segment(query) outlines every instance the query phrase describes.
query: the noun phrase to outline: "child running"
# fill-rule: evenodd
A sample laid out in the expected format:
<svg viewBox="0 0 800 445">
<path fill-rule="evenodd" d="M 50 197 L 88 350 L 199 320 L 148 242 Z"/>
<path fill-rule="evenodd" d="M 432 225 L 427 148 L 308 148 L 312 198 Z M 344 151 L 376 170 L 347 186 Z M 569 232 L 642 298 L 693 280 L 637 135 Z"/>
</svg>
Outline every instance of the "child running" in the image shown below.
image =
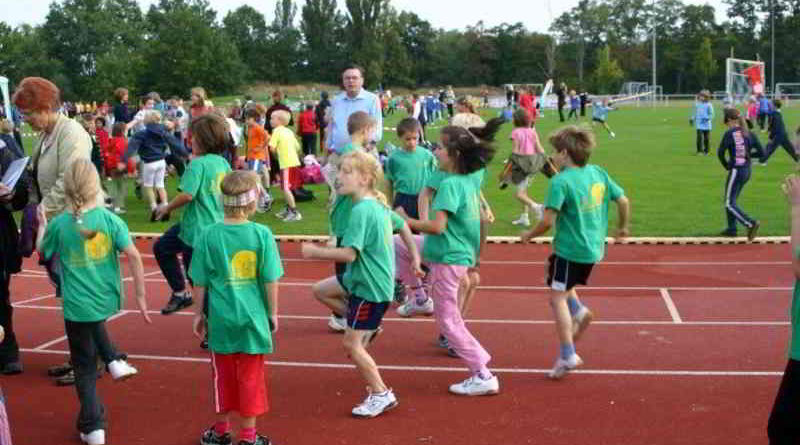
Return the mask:
<svg viewBox="0 0 800 445">
<path fill-rule="evenodd" d="M 338 194 L 335 180 L 338 175 L 338 169 L 341 162 L 341 156 L 354 151 L 364 151 L 364 146 L 373 133 L 376 125 L 375 120 L 364 111 L 358 111 L 351 114 L 348 119 L 347 126 L 351 142 L 341 148 L 339 154 L 332 154 L 329 158 L 329 164 L 333 167 L 332 171 L 333 187 L 331 193 L 334 198 L 330 214 L 330 222 L 331 244 L 340 247 L 345 233 L 353 204 L 351 196 L 342 196 Z M 312 287 L 312 294 L 325 305 L 327 300 L 345 300 L 347 295 L 343 283 L 343 277 L 347 266 L 346 262 L 335 262 L 335 276 L 319 282 Z M 334 310 L 328 323 L 329 328 L 337 332 L 344 332 L 346 327 L 345 313 Z"/>
<path fill-rule="evenodd" d="M 287 128 L 291 119 L 291 114 L 284 110 L 275 110 L 270 117 L 270 124 L 273 128 L 269 143 L 270 149 L 277 155 L 280 172 L 281 187 L 287 206 L 276 214 L 278 218 L 286 222 L 302 221 L 302 214 L 297 210 L 292 188 L 294 178 L 300 175 L 300 163 L 298 154 L 299 144 L 293 132 Z"/>
<path fill-rule="evenodd" d="M 238 445 L 268 445 L 270 440 L 256 432 L 256 419 L 268 410 L 265 367 L 265 355 L 273 352 L 272 334 L 278 330 L 278 280 L 284 274 L 277 246 L 272 233 L 266 226 L 248 221 L 256 210 L 260 194 L 258 177 L 254 172 L 238 171 L 227 174 L 221 184 L 225 216 L 223 221 L 210 225 L 196 241 L 190 272 L 192 280 L 205 296 L 203 308 L 194 319 L 194 334 L 203 339 L 207 329 L 209 347 L 211 353 L 215 408 L 218 415 L 218 421 L 202 434 L 201 445 L 220 445 L 231 444 L 231 420 L 233 413 L 237 413 L 240 420 Z"/>
<path fill-rule="evenodd" d="M 469 267 L 475 266 L 480 244 L 480 209 L 479 188 L 471 174 L 484 168 L 494 154 L 494 148 L 490 142 L 502 124 L 503 119 L 492 119 L 485 127 L 468 129 L 451 126 L 443 127 L 435 153 L 441 170 L 449 173 L 438 186 L 431 208 L 435 215 L 430 220 L 406 219 L 412 229 L 425 233 L 423 256 L 430 269 L 431 295 L 434 301 L 434 314 L 438 328 L 456 354 L 465 361 L 472 375 L 462 382 L 449 386 L 450 392 L 458 395 L 475 396 L 499 393 L 499 381 L 487 367 L 491 357 L 465 326 L 458 303 L 459 286 Z"/>
<path fill-rule="evenodd" d="M 514 129 L 511 134 L 513 147 L 511 156 L 508 161 L 511 165 L 510 172 L 510 181 L 515 185 L 516 191 L 514 196 L 522 204 L 522 213 L 517 220 L 512 221 L 513 225 L 530 226 L 530 213 L 535 214 L 537 220 L 541 219 L 543 212 L 543 206 L 530 198 L 527 193 L 530 182 L 534 174 L 540 170 L 546 160 L 546 156 L 542 147 L 536 130 L 532 127 L 530 115 L 524 110 L 517 110 L 514 114 Z"/>
<path fill-rule="evenodd" d="M 781 111 L 782 101 L 776 98 L 773 102 L 774 108 L 770 116 L 769 123 L 769 139 L 764 151 L 763 155 L 760 160 L 761 166 L 766 165 L 769 159 L 779 146 L 783 147 L 786 152 L 791 156 L 794 162 L 798 162 L 800 159 L 794 147 L 790 141 L 786 130 Z"/>
<path fill-rule="evenodd" d="M 580 337 L 593 318 L 592 312 L 579 301 L 575 286 L 579 284 L 586 285 L 594 264 L 603 258 L 605 251 L 605 239 L 608 228 L 608 209 L 610 200 L 617 204 L 619 218 L 618 239 L 628 236 L 629 202 L 623 191 L 602 168 L 587 163 L 595 143 L 592 132 L 573 126 L 567 126 L 552 134 L 549 139 L 555 150 L 553 158 L 561 172 L 551 179 L 543 218 L 536 227 L 521 234 L 523 243 L 544 234 L 555 225 L 555 236 L 553 242 L 553 251 L 548 260 L 548 272 L 547 283 L 551 288 L 550 299 L 560 344 L 560 353 L 548 377 L 558 379 L 583 363 L 575 350 L 574 342 Z"/>
<path fill-rule="evenodd" d="M 800 416 L 800 268 L 800 177 L 793 175 L 786 178 L 782 187 L 790 207 L 792 263 L 792 269 L 794 276 L 794 288 L 790 315 L 791 331 L 787 364 L 769 417 L 767 431 L 770 445 L 785 445 L 798 443 L 800 439 L 800 425 L 797 421 Z"/>
<path fill-rule="evenodd" d="M 305 258 L 315 258 L 347 263 L 342 285 L 349 295 L 346 301 L 339 298 L 320 299 L 335 312 L 347 314 L 346 329 L 343 342 L 345 349 L 368 386 L 368 395 L 364 402 L 352 409 L 352 415 L 359 417 L 374 417 L 398 405 L 393 392 L 383 381 L 376 364 L 366 348 L 381 330 L 380 324 L 394 294 L 395 256 L 391 231 L 399 229 L 413 258 L 413 268 L 417 275 L 421 275 L 419 255 L 411 238 L 411 233 L 402 219 L 386 207 L 383 195 L 375 189 L 382 176 L 380 166 L 375 158 L 361 151 L 355 150 L 342 157 L 337 180 L 337 191 L 340 195 L 349 197 L 353 203 L 340 247 L 321 247 L 308 243 L 302 245 L 302 253 Z"/>
<path fill-rule="evenodd" d="M 114 213 L 123 215 L 126 211 L 125 203 L 127 196 L 126 170 L 133 177 L 133 170 L 126 167 L 129 165 L 135 169 L 135 163 L 129 163 L 126 165 L 123 158 L 127 147 L 127 141 L 125 127 L 127 126 L 121 122 L 113 124 L 111 136 L 106 147 L 105 160 L 105 171 L 110 180 L 109 188 L 109 193 L 112 199 Z"/>
<path fill-rule="evenodd" d="M 610 106 L 611 102 L 608 97 L 604 97 L 601 101 L 595 101 L 592 105 L 592 123 L 593 127 L 597 122 L 604 127 L 612 138 L 615 138 L 615 133 L 611 129 L 607 122 L 608 116 L 609 111 L 615 109 Z"/>
<path fill-rule="evenodd" d="M 107 426 L 105 409 L 96 394 L 98 343 L 105 341 L 97 336 L 105 336 L 105 320 L 122 310 L 124 297 L 117 253 L 122 251 L 128 256 L 130 271 L 133 278 L 137 304 L 146 322 L 152 323 L 147 311 L 143 266 L 140 254 L 131 240 L 126 223 L 105 208 L 97 206 L 97 197 L 101 192 L 99 176 L 93 164 L 87 160 L 79 159 L 71 164 L 64 177 L 65 196 L 71 211 L 56 216 L 48 225 L 45 212 L 40 208 L 38 216 L 40 224 L 37 236 L 37 248 L 43 258 L 48 259 L 58 253 L 58 262 L 61 268 L 61 278 L 64 316 L 71 363 L 74 369 L 76 390 L 80 403 L 77 425 L 82 441 L 90 445 L 104 445 Z M 124 379 L 137 373 L 124 359 L 118 359 L 107 364 L 114 380 Z"/>
<path fill-rule="evenodd" d="M 737 206 L 737 198 L 750 178 L 751 170 L 751 153 L 754 143 L 760 145 L 755 137 L 747 130 L 738 110 L 734 108 L 727 108 L 724 113 L 724 123 L 728 128 L 723 137 L 718 150 L 718 157 L 722 165 L 728 172 L 725 190 L 725 207 L 727 219 L 727 227 L 720 235 L 725 236 L 737 236 L 737 221 L 746 227 L 748 241 L 752 241 L 756 235 L 760 224 L 745 213 Z M 760 147 L 756 147 L 756 151 L 760 151 Z"/>
<path fill-rule="evenodd" d="M 154 243 L 153 250 L 157 262 L 171 289 L 171 297 L 161 313 L 167 315 L 189 306 L 193 303 L 192 294 L 187 288 L 187 281 L 178 258 L 178 253 L 182 256 L 184 269 L 188 271 L 191 263 L 193 247 L 196 239 L 205 228 L 212 224 L 222 221 L 224 216 L 221 198 L 220 185 L 225 175 L 231 170 L 229 164 L 220 154 L 227 149 L 229 134 L 225 118 L 215 113 L 208 113 L 193 118 L 190 127 L 192 135 L 191 141 L 194 158 L 187 167 L 180 181 L 180 192 L 167 206 L 158 208 L 156 218 L 160 220 L 164 215 L 185 206 L 181 216 L 181 221 L 170 228 Z"/>
</svg>

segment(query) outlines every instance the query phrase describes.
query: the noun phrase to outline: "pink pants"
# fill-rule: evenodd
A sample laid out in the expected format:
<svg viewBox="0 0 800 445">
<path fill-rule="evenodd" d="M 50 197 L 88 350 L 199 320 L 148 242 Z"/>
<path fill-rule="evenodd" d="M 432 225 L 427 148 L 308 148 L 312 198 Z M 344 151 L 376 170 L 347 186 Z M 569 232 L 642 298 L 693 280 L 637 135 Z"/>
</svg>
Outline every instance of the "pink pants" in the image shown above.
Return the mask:
<svg viewBox="0 0 800 445">
<path fill-rule="evenodd" d="M 491 359 L 490 355 L 467 329 L 458 306 L 458 291 L 461 280 L 468 270 L 467 266 L 430 263 L 431 295 L 434 301 L 434 315 L 439 331 L 447 338 L 449 345 L 466 363 L 469 369 L 474 373 L 486 370 L 486 365 Z"/>
<path fill-rule="evenodd" d="M 421 286 L 421 279 L 416 277 L 411 267 L 411 263 L 412 259 L 408 250 L 400 235 L 394 235 L 396 271 L 396 278 L 400 280 L 408 286 L 415 287 Z M 420 235 L 412 235 L 420 256 L 422 255 L 423 243 L 424 238 Z"/>
</svg>

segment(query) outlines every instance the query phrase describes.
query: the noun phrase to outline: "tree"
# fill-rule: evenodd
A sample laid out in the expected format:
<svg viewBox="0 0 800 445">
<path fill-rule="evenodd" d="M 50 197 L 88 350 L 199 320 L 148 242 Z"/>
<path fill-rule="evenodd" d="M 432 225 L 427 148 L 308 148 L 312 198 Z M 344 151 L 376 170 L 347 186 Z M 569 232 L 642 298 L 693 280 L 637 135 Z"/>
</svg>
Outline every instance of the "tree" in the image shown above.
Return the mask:
<svg viewBox="0 0 800 445">
<path fill-rule="evenodd" d="M 337 81 L 340 71 L 339 67 L 345 63 L 344 57 L 345 51 L 342 38 L 344 31 L 345 19 L 337 8 L 336 0 L 307 0 L 301 11 L 301 19 L 300 26 L 305 42 L 305 53 L 306 71 L 309 78 L 320 81 Z M 336 74 L 331 76 L 331 72 Z"/>
<path fill-rule="evenodd" d="M 431 57 L 430 48 L 435 37 L 435 32 L 431 24 L 414 13 L 403 11 L 397 17 L 396 24 L 398 33 L 409 59 L 408 63 L 411 65 L 411 76 L 416 84 L 421 84 L 426 82 L 430 82 L 432 73 L 430 67 Z M 387 55 L 391 52 L 387 51 Z"/>
<path fill-rule="evenodd" d="M 227 14 L 223 20 L 223 29 L 235 45 L 244 64 L 249 68 L 245 77 L 249 80 L 256 80 L 268 78 L 268 70 L 262 59 L 269 49 L 267 44 L 268 32 L 264 16 L 249 5 L 243 5 Z"/>
<path fill-rule="evenodd" d="M 394 10 L 392 8 L 383 15 L 381 22 L 381 38 L 383 45 L 384 74 L 382 80 L 382 85 L 394 85 L 406 87 L 414 87 L 416 84 L 413 74 L 413 63 L 407 48 L 404 44 L 401 34 L 403 26 Z"/>
<path fill-rule="evenodd" d="M 375 85 L 383 80 L 383 45 L 379 38 L 378 27 L 379 20 L 388 8 L 389 0 L 346 0 L 347 13 L 347 31 L 350 36 L 349 52 L 354 62 L 360 65 L 366 69 L 366 81 L 368 85 Z"/>
<path fill-rule="evenodd" d="M 142 34 L 143 25 L 141 12 L 135 0 L 66 0 L 61 3 L 55 2 L 51 3 L 49 12 L 42 28 L 42 34 L 51 58 L 62 62 L 64 75 L 70 80 L 71 88 L 64 90 L 68 99 L 73 94 L 81 99 L 98 99 L 108 97 L 110 93 L 107 80 L 116 76 L 121 76 L 120 82 L 129 81 L 134 77 L 140 61 L 140 52 L 143 42 Z M 111 58 L 117 58 L 115 62 L 110 62 Z"/>
<path fill-rule="evenodd" d="M 62 72 L 63 67 L 59 61 L 50 58 L 40 28 L 35 28 L 28 25 L 22 25 L 14 29 L 0 21 L 0 73 L 15 83 L 20 81 L 23 77 L 34 76 L 44 77 L 53 81 L 62 88 L 70 86 Z"/>
<path fill-rule="evenodd" d="M 619 82 L 623 79 L 624 74 L 622 70 L 619 66 L 616 60 L 611 59 L 610 54 L 610 47 L 607 45 L 600 49 L 597 53 L 595 68 L 593 75 L 593 80 L 596 91 L 601 94 L 606 94 L 611 93 L 614 88 L 618 87 Z"/>
<path fill-rule="evenodd" d="M 282 83 L 289 83 L 298 66 L 300 55 L 300 48 L 301 34 L 293 25 L 297 10 L 293 0 L 277 0 L 275 10 L 275 16 L 270 29 L 272 36 L 269 43 L 269 65 L 271 69 L 270 79 Z"/>
<path fill-rule="evenodd" d="M 166 95 L 186 95 L 189 88 L 202 85 L 210 93 L 219 94 L 232 92 L 241 82 L 247 67 L 241 62 L 235 45 L 225 32 L 216 24 L 216 13 L 210 9 L 207 0 L 160 0 L 157 5 L 152 5 L 146 15 L 147 21 L 148 42 L 144 51 L 145 63 L 140 81 L 141 86 L 147 91 L 157 91 Z"/>
<path fill-rule="evenodd" d="M 699 86 L 701 88 L 709 88 L 709 81 L 715 72 L 716 70 L 716 63 L 713 57 L 711 45 L 711 41 L 708 37 L 704 37 L 701 44 L 694 57 L 693 70 Z"/>
</svg>

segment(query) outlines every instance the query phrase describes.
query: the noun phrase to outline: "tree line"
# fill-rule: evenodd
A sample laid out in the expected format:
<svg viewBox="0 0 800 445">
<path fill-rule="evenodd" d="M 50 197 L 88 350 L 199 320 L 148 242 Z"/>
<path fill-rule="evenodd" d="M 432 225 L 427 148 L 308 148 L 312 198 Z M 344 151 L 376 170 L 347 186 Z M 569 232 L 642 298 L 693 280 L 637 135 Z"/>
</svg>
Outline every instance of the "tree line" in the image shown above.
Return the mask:
<svg viewBox="0 0 800 445">
<path fill-rule="evenodd" d="M 60 86 L 66 99 L 105 100 L 117 86 L 126 86 L 137 92 L 158 91 L 166 95 L 185 95 L 191 86 L 201 85 L 216 95 L 236 92 L 244 85 L 260 82 L 291 84 L 307 82 L 338 83 L 341 69 L 352 61 L 365 67 L 367 86 L 418 88 L 451 84 L 456 86 L 499 85 L 506 83 L 542 83 L 551 77 L 597 93 L 617 92 L 622 81 L 651 82 L 651 39 L 654 26 L 657 52 L 657 82 L 667 94 L 725 89 L 725 57 L 769 60 L 771 35 L 770 4 L 774 4 L 775 82 L 800 81 L 800 48 L 791 41 L 793 29 L 800 25 L 800 3 L 788 0 L 726 0 L 727 20 L 717 24 L 713 6 L 686 5 L 679 0 L 581 0 L 577 6 L 555 18 L 547 34 L 527 30 L 523 22 L 506 23 L 490 28 L 481 22 L 456 30 L 439 29 L 413 12 L 396 10 L 388 0 L 346 0 L 345 9 L 340 11 L 335 0 L 306 0 L 300 8 L 297 0 L 276 0 L 272 22 L 254 8 L 244 5 L 219 18 L 206 0 L 160 0 L 143 12 L 135 0 L 60 0 L 52 3 L 44 23 L 37 26 L 23 25 L 13 28 L 0 21 L 0 73 L 15 81 L 32 74 L 49 78 Z M 543 14 L 532 7 L 529 14 Z"/>
</svg>

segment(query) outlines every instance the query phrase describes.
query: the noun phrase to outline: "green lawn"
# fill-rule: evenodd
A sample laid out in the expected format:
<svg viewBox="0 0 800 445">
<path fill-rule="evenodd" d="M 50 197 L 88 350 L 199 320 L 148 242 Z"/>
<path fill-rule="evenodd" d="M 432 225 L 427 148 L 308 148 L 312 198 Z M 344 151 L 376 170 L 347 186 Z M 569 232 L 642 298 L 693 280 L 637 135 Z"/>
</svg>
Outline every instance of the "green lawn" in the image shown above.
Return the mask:
<svg viewBox="0 0 800 445">
<path fill-rule="evenodd" d="M 632 203 L 632 236 L 707 236 L 716 234 L 725 227 L 725 215 L 722 202 L 725 174 L 716 157 L 716 148 L 723 133 L 721 117 L 716 118 L 711 138 L 712 154 L 707 157 L 694 155 L 694 131 L 688 122 L 691 103 L 666 107 L 624 106 L 610 114 L 609 122 L 617 136 L 615 140 L 598 127 L 596 133 L 597 145 L 590 162 L 603 166 L 625 190 Z M 788 235 L 787 205 L 779 189 L 782 178 L 793 171 L 795 167 L 788 155 L 781 150 L 775 153 L 766 167 L 753 166 L 753 174 L 739 200 L 740 207 L 761 222 L 761 235 Z M 520 206 L 513 197 L 513 186 L 501 191 L 498 187 L 497 175 L 511 150 L 509 137 L 512 127 L 508 122 L 497 138 L 498 153 L 490 166 L 490 175 L 483 191 L 492 206 L 497 219 L 491 230 L 490 235 L 516 235 L 521 230 L 509 223 L 519 215 Z M 297 223 L 283 223 L 271 214 L 259 214 L 254 217 L 256 221 L 266 224 L 277 234 L 327 234 L 326 189 L 322 184 L 308 187 L 316 194 L 316 201 L 298 204 L 304 220 Z M 161 232 L 179 218 L 175 215 L 170 223 L 150 223 L 145 203 L 136 199 L 129 188 L 128 213 L 124 216 L 133 232 Z M 537 130 L 545 145 L 548 134 L 561 125 L 553 111 L 547 111 L 537 125 Z M 548 180 L 542 176 L 536 176 L 530 188 L 530 194 L 538 203 L 544 199 Z M 800 121 L 800 108 L 789 108 L 783 111 L 787 128 L 794 129 Z M 404 115 L 397 114 L 387 118 L 383 125 L 393 127 Z M 394 131 L 384 130 L 384 141 L 398 142 Z M 284 201 L 276 189 L 272 190 L 276 198 L 275 211 L 282 207 Z M 174 196 L 177 178 L 169 178 L 170 197 Z M 438 128 L 428 129 L 428 139 L 438 138 Z M 717 116 L 721 116 L 721 105 L 717 103 L 715 109 Z M 484 117 L 491 117 L 496 112 L 485 110 Z M 759 134 L 762 143 L 766 145 L 766 134 Z M 26 147 L 29 151 L 32 143 L 28 138 Z M 612 219 L 616 219 L 612 208 Z"/>
</svg>

